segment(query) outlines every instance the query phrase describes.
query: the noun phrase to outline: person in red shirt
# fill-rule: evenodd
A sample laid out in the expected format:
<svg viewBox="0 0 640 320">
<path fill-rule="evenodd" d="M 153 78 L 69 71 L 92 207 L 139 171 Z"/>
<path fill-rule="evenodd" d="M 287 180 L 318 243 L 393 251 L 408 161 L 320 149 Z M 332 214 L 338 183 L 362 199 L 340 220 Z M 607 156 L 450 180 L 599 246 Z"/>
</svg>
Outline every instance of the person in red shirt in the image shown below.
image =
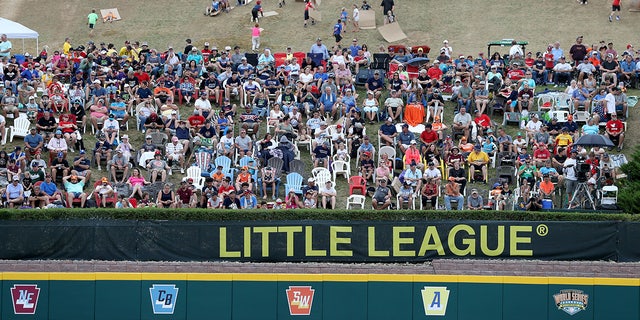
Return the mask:
<svg viewBox="0 0 640 320">
<path fill-rule="evenodd" d="M 487 114 L 484 114 L 479 111 L 481 110 L 475 110 L 476 115 L 474 119 L 475 124 L 477 125 L 477 129 L 478 135 L 484 135 L 485 130 L 489 129 L 491 126 L 491 120 Z"/>
<path fill-rule="evenodd" d="M 436 142 L 437 142 L 439 137 L 437 132 L 433 130 L 432 129 L 432 125 L 428 123 L 428 124 L 425 125 L 425 130 L 420 134 L 421 146 L 421 153 L 423 153 L 427 150 L 428 146 Z"/>
<path fill-rule="evenodd" d="M 533 63 L 534 65 L 535 60 L 532 56 L 532 52 L 528 52 L 526 55 L 525 61 L 525 65 L 529 68 L 533 68 Z"/>
<path fill-rule="evenodd" d="M 624 139 L 624 124 L 617 118 L 617 114 L 615 113 L 611 113 L 611 118 L 606 124 L 606 131 L 605 135 L 612 141 L 617 148 L 618 152 L 622 150 Z"/>
<path fill-rule="evenodd" d="M 150 78 L 149 74 L 143 71 L 141 67 L 140 69 L 139 66 L 135 71 L 133 75 L 138 79 L 138 83 L 144 83 L 142 82 L 148 83 L 150 82 Z"/>
<path fill-rule="evenodd" d="M 540 143 L 539 145 L 538 143 L 538 148 L 536 148 L 533 154 L 534 165 L 539 168 L 543 166 L 546 162 L 547 160 L 551 158 L 551 154 L 547 147 L 545 143 Z"/>
<path fill-rule="evenodd" d="M 439 67 L 439 61 L 437 61 L 427 70 L 427 74 L 430 79 L 436 79 L 439 81 L 440 81 L 443 75 L 443 73 L 441 69 Z"/>
<path fill-rule="evenodd" d="M 193 115 L 188 118 L 187 120 L 192 131 L 193 132 L 198 132 L 202 126 L 203 126 L 206 119 L 201 115 L 199 114 L 198 110 L 194 110 L 194 111 Z"/>
<path fill-rule="evenodd" d="M 229 177 L 225 177 L 223 180 L 222 185 L 220 186 L 218 190 L 218 194 L 224 196 L 226 192 L 227 193 L 231 191 L 235 191 L 235 189 L 232 183 L 231 184 L 231 180 Z"/>
<path fill-rule="evenodd" d="M 181 181 L 181 187 L 176 191 L 178 203 L 178 207 L 185 207 L 194 208 L 196 204 L 196 197 L 195 197 L 192 189 L 188 185 L 187 181 Z"/>
<path fill-rule="evenodd" d="M 545 67 L 547 70 L 548 76 L 547 83 L 551 83 L 552 82 L 554 62 L 554 56 L 552 52 L 551 51 L 553 47 L 550 44 L 547 48 L 547 53 L 546 51 L 544 55 Z"/>
<path fill-rule="evenodd" d="M 201 50 L 201 54 L 203 57 L 204 62 L 207 63 L 209 62 L 209 58 L 212 53 L 212 49 L 211 51 L 209 47 L 209 42 L 205 42 L 204 44 L 204 48 Z"/>
</svg>

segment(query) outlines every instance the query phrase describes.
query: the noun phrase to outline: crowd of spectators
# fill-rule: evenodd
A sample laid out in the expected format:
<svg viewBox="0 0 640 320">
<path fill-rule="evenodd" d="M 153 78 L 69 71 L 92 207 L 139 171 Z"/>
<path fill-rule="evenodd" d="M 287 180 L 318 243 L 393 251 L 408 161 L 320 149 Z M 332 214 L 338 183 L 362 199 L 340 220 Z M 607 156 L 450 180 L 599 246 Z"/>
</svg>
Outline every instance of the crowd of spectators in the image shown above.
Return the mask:
<svg viewBox="0 0 640 320">
<path fill-rule="evenodd" d="M 278 198 L 278 186 L 284 185 L 288 173 L 297 172 L 290 164 L 301 156 L 301 146 L 308 149 L 313 167 L 336 171 L 332 164 L 340 160 L 355 166 L 352 172 L 364 178 L 376 210 L 418 202 L 435 208 L 440 198 L 448 211 L 454 202 L 458 209 L 506 208 L 507 197 L 511 203 L 554 197 L 560 187 L 571 197 L 578 179 L 576 170 L 583 161 L 590 166 L 586 178 L 594 190 L 615 180 L 618 171 L 607 150 L 600 148 L 587 149 L 572 145 L 580 135 L 605 133 L 622 151 L 627 113 L 626 87 L 638 85 L 638 55 L 630 45 L 619 55 L 612 43 L 585 47 L 580 36 L 566 54 L 558 42 L 534 54 L 514 43 L 506 55 L 495 54 L 490 57 L 457 54 L 448 42 L 414 74 L 406 71 L 406 63 L 415 56 L 427 57 L 423 49 L 413 52 L 409 48 L 381 47 L 374 53 L 354 38 L 350 45 L 327 47 L 319 37 L 301 57 L 289 48 L 277 57 L 267 48 L 257 54 L 245 53 L 238 47 L 194 46 L 188 38 L 182 51 L 170 46 L 164 50 L 153 49 L 147 42 L 127 41 L 119 48 L 111 43 L 74 44 L 68 37 L 60 50 L 44 50 L 37 55 L 6 55 L 1 58 L 0 105 L 0 134 L 5 135 L 6 121 L 26 117 L 34 123 L 24 140 L 9 153 L 0 151 L 0 178 L 7 178 L 2 197 L 8 206 L 85 205 L 92 194 L 98 205 L 227 208 L 281 207 L 286 208 L 335 208 L 337 195 L 335 177 L 316 185 L 316 175 L 309 170 L 299 173 L 309 178 L 304 186 L 285 190 L 285 200 Z M 535 97 L 542 86 L 564 87 L 570 109 L 567 119 L 547 118 L 537 110 Z M 501 107 L 503 112 L 519 112 L 522 132 L 513 138 L 488 115 L 490 108 Z M 380 61 L 397 66 L 397 71 L 387 74 L 387 67 L 371 72 L 362 87 L 356 87 L 356 74 Z M 416 125 L 409 125 L 404 113 L 412 105 L 425 112 Z M 192 166 L 200 169 L 199 175 L 180 178 L 178 189 L 169 183 L 174 172 L 184 175 Z M 490 174 L 490 167 L 506 163 L 515 169 L 509 177 Z M 586 122 L 581 128 L 572 116 L 576 110 L 586 111 Z M 83 134 L 95 131 L 96 143 L 85 148 Z M 490 183 L 484 200 L 481 189 L 468 187 L 468 183 Z M 157 193 L 144 192 L 146 185 L 165 183 Z M 129 141 L 134 130 L 141 131 L 145 141 Z M 117 185 L 125 185 L 127 193 L 109 202 L 119 191 Z M 281 168 L 270 165 L 272 157 L 282 159 Z M 97 170 L 101 177 L 92 183 Z"/>
</svg>

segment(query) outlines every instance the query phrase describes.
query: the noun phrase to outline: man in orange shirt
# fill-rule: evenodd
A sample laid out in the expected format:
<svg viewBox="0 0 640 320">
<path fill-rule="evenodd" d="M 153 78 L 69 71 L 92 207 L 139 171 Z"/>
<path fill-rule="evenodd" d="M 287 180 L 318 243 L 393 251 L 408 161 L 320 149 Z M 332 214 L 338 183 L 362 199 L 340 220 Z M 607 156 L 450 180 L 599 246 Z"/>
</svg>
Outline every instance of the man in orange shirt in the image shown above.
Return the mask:
<svg viewBox="0 0 640 320">
<path fill-rule="evenodd" d="M 555 197 L 554 190 L 555 192 L 555 187 L 553 183 L 550 178 L 550 174 L 544 174 L 543 176 L 543 180 L 539 185 L 539 189 L 541 192 L 543 196 L 543 198 L 551 198 L 554 203 L 555 201 Z"/>
<path fill-rule="evenodd" d="M 173 102 L 174 95 L 171 89 L 165 87 L 164 81 L 157 81 L 159 82 L 158 86 L 154 89 L 153 93 L 156 106 L 161 106 L 161 105 L 166 103 L 169 99 L 170 97 Z"/>
</svg>

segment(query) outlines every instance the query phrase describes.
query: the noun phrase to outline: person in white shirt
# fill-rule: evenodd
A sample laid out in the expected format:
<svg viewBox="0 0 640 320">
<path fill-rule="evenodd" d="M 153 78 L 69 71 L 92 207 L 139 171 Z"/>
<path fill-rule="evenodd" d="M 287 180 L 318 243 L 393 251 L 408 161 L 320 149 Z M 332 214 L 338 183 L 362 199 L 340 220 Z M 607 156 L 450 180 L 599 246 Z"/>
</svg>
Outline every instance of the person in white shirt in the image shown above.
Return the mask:
<svg viewBox="0 0 640 320">
<path fill-rule="evenodd" d="M 219 154 L 232 158 L 234 154 L 234 148 L 235 142 L 232 135 L 232 131 L 230 129 L 220 140 L 219 144 L 218 145 L 218 150 Z"/>
<path fill-rule="evenodd" d="M 604 100 L 606 107 L 606 113 L 612 114 L 616 113 L 615 96 L 615 94 L 620 90 L 618 87 L 614 87 L 609 90 L 604 99 Z"/>
<path fill-rule="evenodd" d="M 4 140 L 5 130 L 6 124 L 6 120 L 4 116 L 0 115 L 0 140 L 2 143 L 2 145 L 5 145 L 6 143 Z"/>
<path fill-rule="evenodd" d="M 514 57 L 517 53 L 521 58 L 524 54 L 524 53 L 520 45 L 518 45 L 516 40 L 512 40 L 511 45 L 512 43 L 512 45 L 509 52 L 510 57 Z"/>
<path fill-rule="evenodd" d="M 433 179 L 437 179 L 438 183 L 437 182 L 438 186 L 442 177 L 441 170 L 436 167 L 434 162 L 429 162 L 427 169 L 425 169 L 423 176 L 425 180 L 429 181 Z"/>
<path fill-rule="evenodd" d="M 335 209 L 337 192 L 333 185 L 332 181 L 327 181 L 323 187 L 319 189 L 319 194 L 322 198 L 322 206 L 327 209 L 331 209 L 331 210 Z M 330 207 L 327 207 L 327 204 L 330 204 Z"/>
<path fill-rule="evenodd" d="M 56 153 L 62 152 L 66 155 L 68 147 L 66 141 L 62 135 L 62 134 L 61 130 L 57 130 L 54 135 L 54 137 L 50 139 L 47 145 L 48 150 L 53 154 L 58 154 Z"/>
<path fill-rule="evenodd" d="M 109 114 L 109 115 L 108 119 L 104 121 L 103 128 L 103 130 L 109 144 L 113 145 L 116 138 L 117 138 L 120 128 L 120 126 L 118 120 L 116 119 L 114 114 Z"/>
<path fill-rule="evenodd" d="M 239 136 L 235 138 L 235 148 L 237 148 L 239 153 L 240 158 L 244 157 L 245 155 L 249 156 L 253 154 L 252 149 L 253 149 L 253 145 L 251 137 L 247 135 L 246 130 L 242 129 L 241 128 L 240 134 Z"/>
<path fill-rule="evenodd" d="M 554 79 L 555 87 L 557 87 L 560 82 L 565 83 L 569 83 L 571 78 L 571 72 L 573 68 L 568 62 L 567 64 L 565 57 L 562 55 L 553 69 L 554 73 Z"/>
<path fill-rule="evenodd" d="M 194 110 L 198 111 L 198 114 L 204 117 L 208 121 L 211 119 L 212 113 L 211 114 L 212 107 L 207 95 L 206 92 L 201 92 L 200 95 L 199 99 L 197 99 L 194 103 Z"/>
<path fill-rule="evenodd" d="M 564 177 L 566 191 L 569 197 L 571 201 L 575 190 L 577 186 L 576 167 L 577 162 L 576 159 L 577 155 L 577 151 L 578 150 L 574 149 L 570 151 L 570 157 L 566 159 L 563 165 L 563 171 L 565 178 Z"/>
<path fill-rule="evenodd" d="M 448 40 L 444 40 L 443 42 L 443 46 L 440 51 L 444 51 L 445 55 L 450 58 L 451 58 L 453 51 L 452 47 L 450 46 Z"/>
<path fill-rule="evenodd" d="M 165 148 L 167 160 L 170 162 L 174 161 L 178 161 L 180 166 L 180 170 L 184 175 L 184 149 L 183 145 L 179 141 L 179 137 L 173 136 L 170 143 L 167 144 Z"/>
<path fill-rule="evenodd" d="M 533 114 L 531 118 L 527 123 L 525 127 L 529 140 L 533 140 L 534 137 L 536 133 L 540 132 L 542 126 L 542 122 L 538 119 L 538 114 Z"/>
</svg>

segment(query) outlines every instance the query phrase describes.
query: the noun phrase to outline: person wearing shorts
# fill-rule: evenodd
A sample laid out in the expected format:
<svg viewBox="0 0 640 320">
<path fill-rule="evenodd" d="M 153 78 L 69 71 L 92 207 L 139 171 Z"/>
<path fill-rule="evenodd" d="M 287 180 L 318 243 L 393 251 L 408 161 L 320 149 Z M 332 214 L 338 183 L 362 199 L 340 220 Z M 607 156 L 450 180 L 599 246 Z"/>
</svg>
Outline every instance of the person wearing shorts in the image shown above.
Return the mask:
<svg viewBox="0 0 640 320">
<path fill-rule="evenodd" d="M 336 24 L 334 25 L 333 30 L 333 34 L 336 41 L 336 44 L 340 44 L 342 37 L 343 24 L 341 19 L 338 19 Z"/>
<path fill-rule="evenodd" d="M 88 24 L 90 31 L 90 35 L 93 35 L 93 31 L 96 23 L 99 17 L 98 16 L 95 9 L 92 9 L 91 13 L 88 16 Z"/>
<path fill-rule="evenodd" d="M 621 20 L 620 19 L 621 4 L 621 0 L 613 0 L 612 3 L 612 10 L 609 16 L 609 22 L 612 22 L 614 13 L 617 11 L 616 18 L 617 21 Z"/>
</svg>

